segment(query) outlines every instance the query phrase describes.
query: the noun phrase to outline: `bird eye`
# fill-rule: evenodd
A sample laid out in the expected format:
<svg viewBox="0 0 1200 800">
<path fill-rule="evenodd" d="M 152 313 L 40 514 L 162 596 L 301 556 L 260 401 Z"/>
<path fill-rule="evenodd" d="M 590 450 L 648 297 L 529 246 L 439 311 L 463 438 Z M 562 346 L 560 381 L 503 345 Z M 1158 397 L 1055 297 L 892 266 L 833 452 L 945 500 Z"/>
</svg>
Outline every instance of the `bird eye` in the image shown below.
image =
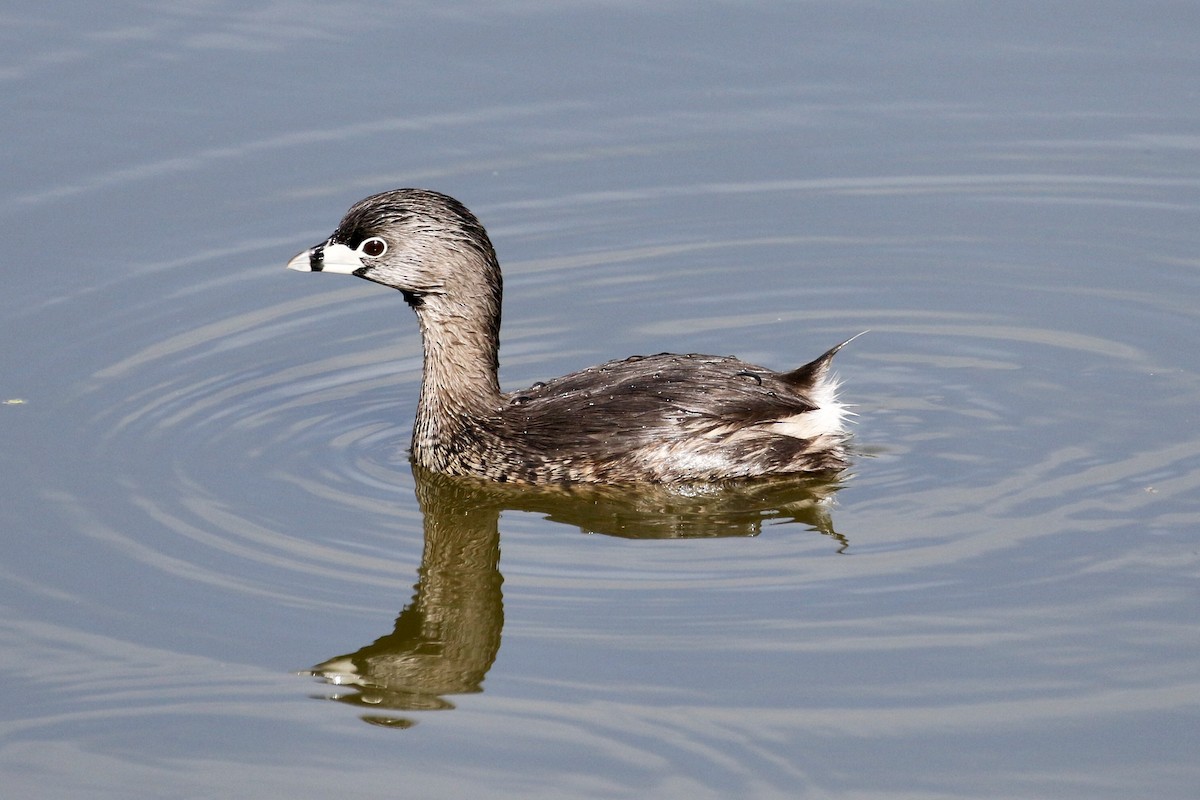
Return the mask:
<svg viewBox="0 0 1200 800">
<path fill-rule="evenodd" d="M 384 254 L 387 249 L 387 243 L 381 237 L 372 237 L 363 241 L 359 246 L 358 250 L 369 257 L 376 258 Z"/>
</svg>

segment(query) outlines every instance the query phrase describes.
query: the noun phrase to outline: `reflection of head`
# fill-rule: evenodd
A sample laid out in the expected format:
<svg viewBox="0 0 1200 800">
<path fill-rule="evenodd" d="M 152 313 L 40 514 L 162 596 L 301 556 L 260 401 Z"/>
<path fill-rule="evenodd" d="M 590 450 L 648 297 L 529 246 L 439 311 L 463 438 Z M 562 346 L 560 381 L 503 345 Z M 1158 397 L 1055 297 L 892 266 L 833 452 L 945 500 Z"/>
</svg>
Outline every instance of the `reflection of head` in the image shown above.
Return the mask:
<svg viewBox="0 0 1200 800">
<path fill-rule="evenodd" d="M 498 533 L 499 509 L 476 502 L 453 485 L 427 484 L 418 479 L 417 492 L 424 517 L 424 551 L 413 598 L 396 619 L 393 631 L 357 651 L 330 659 L 312 668 L 311 673 L 334 685 L 354 687 L 354 691 L 336 695 L 334 699 L 378 709 L 412 711 L 454 708 L 443 696 L 478 692 L 499 648 L 503 618 Z M 410 727 L 411 720 L 374 715 L 366 721 L 391 727 Z"/>
</svg>

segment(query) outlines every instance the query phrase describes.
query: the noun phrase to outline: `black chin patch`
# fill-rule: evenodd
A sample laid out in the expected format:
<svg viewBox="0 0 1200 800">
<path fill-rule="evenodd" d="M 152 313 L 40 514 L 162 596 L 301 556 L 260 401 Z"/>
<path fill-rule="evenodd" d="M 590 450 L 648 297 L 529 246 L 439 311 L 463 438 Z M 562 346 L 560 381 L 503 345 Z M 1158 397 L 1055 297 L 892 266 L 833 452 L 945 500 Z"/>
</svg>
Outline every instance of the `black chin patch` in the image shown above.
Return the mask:
<svg viewBox="0 0 1200 800">
<path fill-rule="evenodd" d="M 325 244 L 321 244 L 314 247 L 310 251 L 310 271 L 317 272 L 323 271 L 323 256 Z"/>
<path fill-rule="evenodd" d="M 402 289 L 400 289 L 406 303 L 411 307 L 415 309 L 423 305 L 424 299 L 424 295 L 420 293 Z"/>
</svg>

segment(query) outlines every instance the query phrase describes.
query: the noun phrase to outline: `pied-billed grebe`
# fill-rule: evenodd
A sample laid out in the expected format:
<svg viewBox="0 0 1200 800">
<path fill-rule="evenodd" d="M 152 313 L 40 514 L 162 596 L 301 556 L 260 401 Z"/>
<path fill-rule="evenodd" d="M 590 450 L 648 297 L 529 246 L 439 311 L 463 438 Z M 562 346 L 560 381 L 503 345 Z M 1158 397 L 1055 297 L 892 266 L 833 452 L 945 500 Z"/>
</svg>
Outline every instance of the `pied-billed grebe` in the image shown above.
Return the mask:
<svg viewBox="0 0 1200 800">
<path fill-rule="evenodd" d="M 417 315 L 424 348 L 423 378 L 412 439 L 412 458 L 421 466 L 438 472 L 520 483 L 708 482 L 778 474 L 836 470 L 845 466 L 843 419 L 848 412 L 836 399 L 837 382 L 830 376 L 830 361 L 845 342 L 791 372 L 777 372 L 729 357 L 663 354 L 612 361 L 516 392 L 501 393 L 497 377 L 502 288 L 501 272 L 492 244 L 479 220 L 454 198 L 424 189 L 400 189 L 371 196 L 353 205 L 329 239 L 295 256 L 287 265 L 292 270 L 351 274 L 399 290 Z"/>
</svg>

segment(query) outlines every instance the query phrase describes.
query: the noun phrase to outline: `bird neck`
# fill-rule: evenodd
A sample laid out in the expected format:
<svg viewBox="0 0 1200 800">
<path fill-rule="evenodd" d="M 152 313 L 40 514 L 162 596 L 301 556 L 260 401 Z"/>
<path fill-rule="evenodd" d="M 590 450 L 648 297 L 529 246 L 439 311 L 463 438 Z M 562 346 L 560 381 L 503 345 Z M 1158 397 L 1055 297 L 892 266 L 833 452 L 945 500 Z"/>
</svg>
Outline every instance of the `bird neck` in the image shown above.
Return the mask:
<svg viewBox="0 0 1200 800">
<path fill-rule="evenodd" d="M 484 283 L 477 287 L 458 286 L 453 297 L 443 294 L 429 294 L 410 301 L 417 313 L 424 349 L 423 376 L 414 438 L 428 442 L 447 441 L 466 420 L 477 419 L 494 411 L 499 404 L 498 361 L 501 293 L 498 285 L 490 286 Z"/>
</svg>

